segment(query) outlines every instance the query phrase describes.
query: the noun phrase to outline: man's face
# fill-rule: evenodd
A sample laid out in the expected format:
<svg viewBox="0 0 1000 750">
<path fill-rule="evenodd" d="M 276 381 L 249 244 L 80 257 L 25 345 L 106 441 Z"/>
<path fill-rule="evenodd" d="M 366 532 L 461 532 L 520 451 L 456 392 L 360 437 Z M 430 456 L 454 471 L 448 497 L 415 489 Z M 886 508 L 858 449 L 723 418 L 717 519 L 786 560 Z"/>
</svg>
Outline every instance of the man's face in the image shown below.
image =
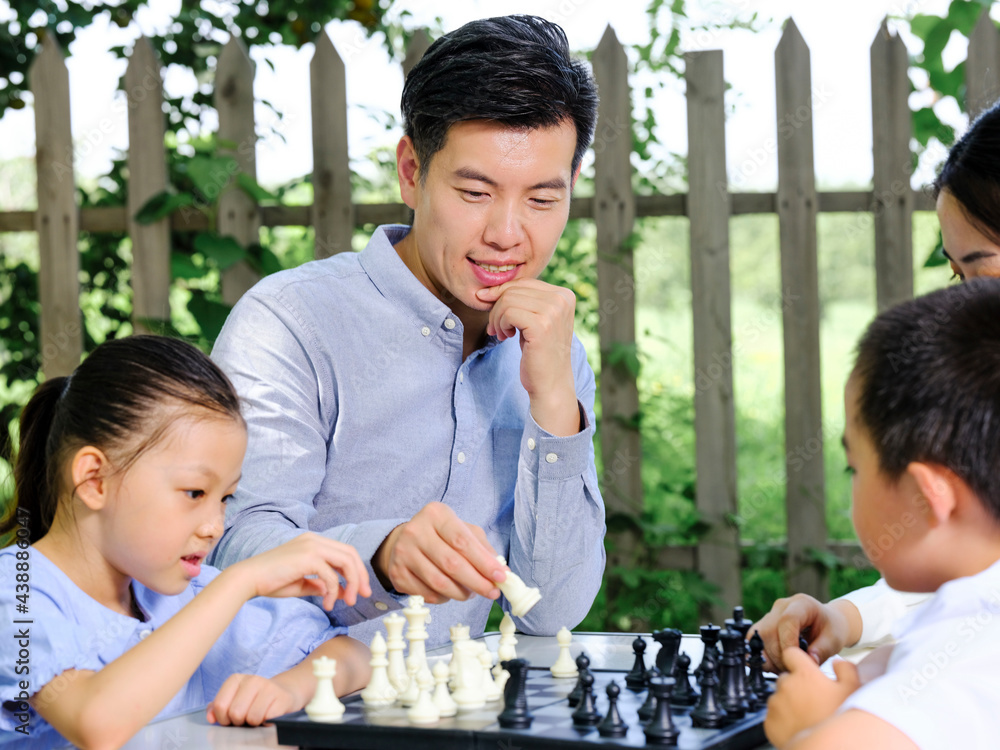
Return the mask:
<svg viewBox="0 0 1000 750">
<path fill-rule="evenodd" d="M 443 148 L 434 155 L 424 175 L 409 138 L 404 138 L 396 149 L 403 201 L 416 213 L 411 233 L 397 245 L 398 253 L 417 278 L 465 322 L 493 306 L 477 299 L 475 291 L 514 280 L 537 277 L 548 263 L 568 218 L 571 189 L 576 176 L 571 169 L 576 143 L 576 129 L 569 121 L 555 127 L 527 130 L 509 129 L 489 120 L 460 122 L 450 127 Z"/>
</svg>

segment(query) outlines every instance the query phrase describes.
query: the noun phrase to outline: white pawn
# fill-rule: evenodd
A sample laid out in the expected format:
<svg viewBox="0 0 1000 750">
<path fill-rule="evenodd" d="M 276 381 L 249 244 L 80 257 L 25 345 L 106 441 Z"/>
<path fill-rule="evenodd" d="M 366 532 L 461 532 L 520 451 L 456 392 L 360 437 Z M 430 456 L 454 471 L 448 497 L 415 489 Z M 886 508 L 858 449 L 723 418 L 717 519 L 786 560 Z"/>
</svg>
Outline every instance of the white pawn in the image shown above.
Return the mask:
<svg viewBox="0 0 1000 750">
<path fill-rule="evenodd" d="M 456 680 L 458 668 L 458 660 L 455 656 L 454 652 L 454 648 L 460 642 L 470 640 L 470 630 L 469 626 L 459 624 L 449 627 L 450 637 L 453 646 L 453 651 L 449 666 L 449 680 L 452 690 L 456 688 Z"/>
<path fill-rule="evenodd" d="M 408 677 L 407 684 L 407 688 L 399 694 L 398 699 L 399 703 L 405 707 L 413 706 L 419 698 L 420 690 L 417 680 L 417 676 L 419 669 L 418 658 L 413 655 L 409 655 L 406 660 Z"/>
<path fill-rule="evenodd" d="M 505 581 L 497 584 L 510 606 L 511 615 L 522 617 L 541 599 L 539 589 L 527 586 L 520 577 L 508 568 Z M 499 554 L 496 559 L 506 566 L 506 560 Z"/>
<path fill-rule="evenodd" d="M 457 712 L 457 705 L 450 695 L 447 685 L 449 677 L 449 667 L 444 661 L 439 661 L 434 665 L 433 672 L 435 687 L 433 698 L 434 702 L 438 709 L 441 717 L 447 717 L 454 716 Z"/>
<path fill-rule="evenodd" d="M 457 660 L 456 688 L 452 696 L 459 709 L 464 711 L 481 708 L 485 705 L 482 689 L 483 670 L 477 655 L 477 644 L 471 641 L 461 641 L 455 644 L 453 655 L 453 661 Z"/>
<path fill-rule="evenodd" d="M 414 678 L 419 687 L 419 693 L 417 701 L 407 712 L 407 717 L 411 723 L 418 724 L 434 723 L 440 719 L 440 712 L 433 700 L 431 695 L 432 679 L 430 671 L 424 666 Z"/>
<path fill-rule="evenodd" d="M 332 722 L 340 719 L 345 712 L 345 708 L 336 695 L 333 685 L 333 679 L 336 673 L 336 660 L 323 656 L 313 660 L 313 672 L 318 681 L 315 693 L 310 703 L 306 705 L 305 710 L 310 719 L 314 721 Z"/>
<path fill-rule="evenodd" d="M 387 632 L 388 665 L 387 670 L 389 681 L 398 694 L 404 692 L 408 686 L 408 675 L 403 652 L 405 645 L 402 634 L 403 627 L 406 622 L 404 618 L 394 611 L 383 619 Z"/>
<path fill-rule="evenodd" d="M 514 634 L 516 627 L 509 613 L 505 612 L 499 626 L 499 630 L 501 634 L 498 644 L 497 657 L 497 662 L 493 669 L 493 676 L 497 681 L 501 680 L 501 675 L 507 671 L 502 668 L 502 662 L 517 658 L 515 646 L 516 646 L 517 640 Z"/>
<path fill-rule="evenodd" d="M 576 677 L 578 673 L 575 663 L 570 654 L 570 647 L 572 640 L 572 634 L 565 626 L 558 631 L 556 638 L 560 648 L 559 654 L 555 663 L 550 667 L 550 671 L 554 677 L 561 678 L 567 678 Z"/>
<path fill-rule="evenodd" d="M 483 695 L 486 702 L 491 702 L 499 700 L 502 696 L 502 690 L 498 688 L 496 683 L 493 678 L 491 671 L 492 663 L 492 657 L 489 651 L 484 647 L 479 653 L 478 657 L 483 669 L 482 685 Z"/>
<path fill-rule="evenodd" d="M 370 648 L 372 656 L 370 663 L 372 673 L 368 684 L 360 693 L 365 706 L 378 707 L 390 706 L 396 699 L 397 692 L 389 680 L 387 669 L 388 662 L 386 656 L 387 647 L 381 633 L 376 633 L 371 643 Z"/>
</svg>

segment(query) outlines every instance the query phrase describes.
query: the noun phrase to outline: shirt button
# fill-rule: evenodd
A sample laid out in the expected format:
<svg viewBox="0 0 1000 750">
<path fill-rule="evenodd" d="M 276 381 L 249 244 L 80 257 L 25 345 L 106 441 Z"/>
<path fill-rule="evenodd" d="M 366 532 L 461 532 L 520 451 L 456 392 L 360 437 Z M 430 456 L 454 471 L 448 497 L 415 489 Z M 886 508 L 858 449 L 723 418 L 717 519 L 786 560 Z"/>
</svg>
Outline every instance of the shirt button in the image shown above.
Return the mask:
<svg viewBox="0 0 1000 750">
<path fill-rule="evenodd" d="M 385 602 L 379 601 L 375 603 L 375 608 L 380 611 L 385 611 L 388 609 L 388 605 Z"/>
<path fill-rule="evenodd" d="M 457 456 L 457 459 L 458 463 L 462 464 L 465 462 L 466 458 L 464 452 L 459 452 Z"/>
<path fill-rule="evenodd" d="M 445 320 L 444 324 L 447 329 L 451 330 L 455 328 L 456 324 L 454 320 L 449 318 Z"/>
<path fill-rule="evenodd" d="M 151 635 L 153 631 L 150 629 L 144 629 L 139 632 L 139 636 L 140 640 L 144 640 Z"/>
<path fill-rule="evenodd" d="M 546 462 L 551 463 L 555 463 L 558 459 L 557 454 L 553 453 L 548 453 L 545 458 Z"/>
<path fill-rule="evenodd" d="M 533 438 L 529 438 L 527 442 L 527 443 L 529 450 L 534 450 L 536 446 L 536 442 Z"/>
<path fill-rule="evenodd" d="M 464 381 L 464 374 L 460 372 L 458 377 L 459 383 L 463 383 Z"/>
<path fill-rule="evenodd" d="M 421 334 L 425 337 L 429 336 L 431 332 L 430 328 L 426 326 L 425 326 L 421 328 Z"/>
</svg>

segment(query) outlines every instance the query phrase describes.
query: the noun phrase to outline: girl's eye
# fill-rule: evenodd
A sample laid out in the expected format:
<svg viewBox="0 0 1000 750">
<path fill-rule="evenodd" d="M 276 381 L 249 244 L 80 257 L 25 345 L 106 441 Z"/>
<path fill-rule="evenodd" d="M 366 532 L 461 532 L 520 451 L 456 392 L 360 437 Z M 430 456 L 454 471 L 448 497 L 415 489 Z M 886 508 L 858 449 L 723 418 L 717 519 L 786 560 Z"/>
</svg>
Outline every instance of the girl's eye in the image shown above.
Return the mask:
<svg viewBox="0 0 1000 750">
<path fill-rule="evenodd" d="M 204 495 L 204 491 L 200 490 L 185 490 L 184 492 L 192 499 L 198 499 Z"/>
</svg>

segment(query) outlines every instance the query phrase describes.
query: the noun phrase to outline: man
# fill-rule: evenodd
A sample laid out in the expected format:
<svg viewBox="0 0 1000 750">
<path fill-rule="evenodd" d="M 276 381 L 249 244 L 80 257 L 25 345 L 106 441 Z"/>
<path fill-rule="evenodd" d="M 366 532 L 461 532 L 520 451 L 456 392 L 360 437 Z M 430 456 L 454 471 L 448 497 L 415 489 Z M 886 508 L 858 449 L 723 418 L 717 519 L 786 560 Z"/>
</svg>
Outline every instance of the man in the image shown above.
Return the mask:
<svg viewBox="0 0 1000 750">
<path fill-rule="evenodd" d="M 505 573 L 498 552 L 528 585 L 540 587 L 543 598 L 518 624 L 528 633 L 553 634 L 563 625 L 573 627 L 586 615 L 600 585 L 604 563 L 604 510 L 597 484 L 592 445 L 595 378 L 573 329 L 575 298 L 571 292 L 536 280 L 551 256 L 568 218 L 570 194 L 594 131 L 597 97 L 594 83 L 584 65 L 571 59 L 562 29 L 537 17 L 515 16 L 472 22 L 436 41 L 406 79 L 402 101 L 405 134 L 396 149 L 401 198 L 414 211 L 413 225 L 379 227 L 361 254 L 346 253 L 267 277 L 237 303 L 213 351 L 245 402 L 250 441 L 241 484 L 227 512 L 227 530 L 215 553 L 214 562 L 227 565 L 311 530 L 354 545 L 370 567 L 373 595 L 350 609 L 339 602 L 332 615 L 367 642 L 378 627 L 377 618 L 419 593 L 433 605 L 428 647 L 448 641 L 448 627 L 461 622 L 480 634 Z"/>
</svg>

